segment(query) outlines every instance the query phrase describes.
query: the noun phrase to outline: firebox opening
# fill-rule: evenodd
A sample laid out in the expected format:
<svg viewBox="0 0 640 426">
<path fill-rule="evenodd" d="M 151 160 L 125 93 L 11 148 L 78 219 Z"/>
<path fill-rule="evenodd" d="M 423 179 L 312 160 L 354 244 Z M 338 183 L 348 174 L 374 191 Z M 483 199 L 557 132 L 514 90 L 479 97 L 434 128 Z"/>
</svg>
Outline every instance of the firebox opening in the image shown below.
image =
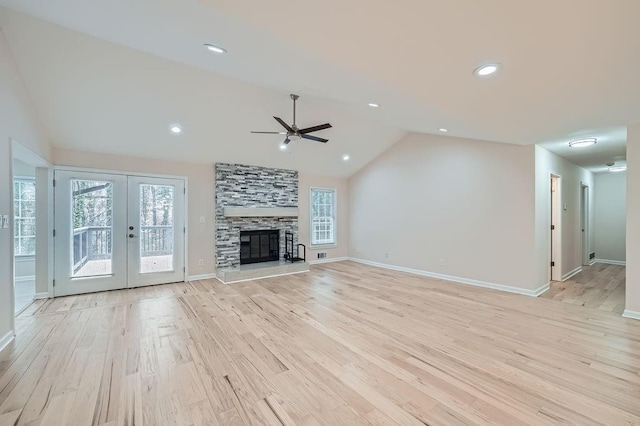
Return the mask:
<svg viewBox="0 0 640 426">
<path fill-rule="evenodd" d="M 279 249 L 280 245 L 280 241 L 279 230 L 258 230 L 256 231 L 240 231 L 240 264 L 246 264 L 263 262 L 278 261 L 280 257 Z"/>
</svg>

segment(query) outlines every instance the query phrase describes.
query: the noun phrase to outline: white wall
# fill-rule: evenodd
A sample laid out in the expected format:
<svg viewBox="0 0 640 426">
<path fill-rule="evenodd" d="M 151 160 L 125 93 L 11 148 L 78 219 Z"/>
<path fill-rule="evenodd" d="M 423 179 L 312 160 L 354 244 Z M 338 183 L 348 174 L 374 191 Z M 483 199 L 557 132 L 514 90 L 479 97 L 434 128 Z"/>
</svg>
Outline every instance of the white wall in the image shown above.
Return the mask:
<svg viewBox="0 0 640 426">
<path fill-rule="evenodd" d="M 540 147 L 535 146 L 535 205 L 536 227 L 536 262 L 537 282 L 541 285 L 548 282 L 550 263 L 549 249 L 550 245 L 550 172 L 561 175 L 561 206 L 566 205 L 567 209 L 561 211 L 561 231 L 562 251 L 561 272 L 563 277 L 582 266 L 582 249 L 581 212 L 580 206 L 581 198 L 581 184 L 588 185 L 590 193 L 589 202 L 590 225 L 587 231 L 589 235 L 589 252 L 593 252 L 594 242 L 594 235 L 593 231 L 594 215 L 593 193 L 594 189 L 594 174 Z"/>
<path fill-rule="evenodd" d="M 595 174 L 594 211 L 594 248 L 597 259 L 621 262 L 626 262 L 626 187 L 627 175 L 625 171 L 616 173 L 603 173 Z"/>
<path fill-rule="evenodd" d="M 46 159 L 50 159 L 50 148 L 49 141 L 39 123 L 38 118 L 6 41 L 4 34 L 0 30 L 0 214 L 9 214 L 12 209 L 12 165 L 11 138 L 15 139 L 37 154 Z M 12 331 L 13 315 L 12 303 L 13 269 L 13 257 L 11 252 L 12 240 L 12 229 L 0 229 L 0 341 Z"/>
<path fill-rule="evenodd" d="M 627 221 L 626 246 L 626 313 L 634 313 L 640 320 L 640 219 L 640 174 L 640 123 L 628 126 L 627 137 Z"/>
<path fill-rule="evenodd" d="M 410 134 L 351 178 L 349 182 L 349 230 L 350 256 L 371 261 L 514 287 L 530 291 L 538 288 L 534 268 L 534 148 L 425 134 Z"/>
</svg>

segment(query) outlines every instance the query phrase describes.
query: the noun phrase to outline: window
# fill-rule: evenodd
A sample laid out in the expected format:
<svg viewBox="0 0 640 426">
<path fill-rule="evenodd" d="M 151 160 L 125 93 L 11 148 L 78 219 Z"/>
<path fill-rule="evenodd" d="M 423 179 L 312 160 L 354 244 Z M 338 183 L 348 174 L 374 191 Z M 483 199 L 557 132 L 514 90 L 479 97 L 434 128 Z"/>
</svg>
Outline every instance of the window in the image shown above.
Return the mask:
<svg viewBox="0 0 640 426">
<path fill-rule="evenodd" d="M 315 245 L 336 244 L 335 227 L 335 217 L 336 191 L 332 189 L 311 188 L 311 245 Z"/>
<path fill-rule="evenodd" d="M 35 255 L 36 243 L 36 215 L 35 180 L 27 178 L 16 178 L 14 181 L 14 252 L 16 256 L 31 256 Z"/>
</svg>

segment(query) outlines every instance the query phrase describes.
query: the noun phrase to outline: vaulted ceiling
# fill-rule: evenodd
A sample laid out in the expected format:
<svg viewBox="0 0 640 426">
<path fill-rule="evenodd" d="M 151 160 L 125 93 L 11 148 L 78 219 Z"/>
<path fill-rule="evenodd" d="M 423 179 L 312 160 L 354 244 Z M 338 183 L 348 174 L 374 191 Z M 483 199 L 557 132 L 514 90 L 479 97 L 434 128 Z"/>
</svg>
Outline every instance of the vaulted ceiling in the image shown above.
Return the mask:
<svg viewBox="0 0 640 426">
<path fill-rule="evenodd" d="M 399 0 L 306 1 L 286 0 L 243 2 L 224 0 L 112 0 L 103 3 L 74 0 L 0 0 L 2 4 L 26 14 L 0 8 L 0 23 L 12 49 L 43 122 L 57 147 L 196 161 L 231 161 L 296 168 L 314 173 L 341 176 L 350 175 L 392 145 L 408 131 L 435 133 L 446 127 L 450 135 L 524 145 L 538 143 L 559 153 L 570 139 L 597 134 L 602 139 L 597 153 L 573 159 L 586 166 L 608 157 L 624 157 L 625 125 L 640 120 L 640 30 L 635 21 L 640 14 L 640 2 L 633 0 L 581 0 L 518 2 L 503 0 Z M 330 121 L 335 127 L 318 135 L 331 139 L 327 146 L 299 141 L 288 154 L 277 151 L 279 136 L 250 135 L 249 130 L 279 130 L 272 114 L 291 120 L 289 93 L 300 93 L 298 116 L 301 126 Z M 493 60 L 502 66 L 497 75 L 480 80 L 471 73 L 478 65 Z M 215 56 L 204 49 L 203 43 L 219 44 L 229 53 Z M 186 132 L 178 138 L 167 133 L 173 121 L 183 124 Z M 381 104 L 381 108 L 368 108 L 369 101 Z M 352 155 L 349 162 L 340 161 L 344 153 Z"/>
</svg>

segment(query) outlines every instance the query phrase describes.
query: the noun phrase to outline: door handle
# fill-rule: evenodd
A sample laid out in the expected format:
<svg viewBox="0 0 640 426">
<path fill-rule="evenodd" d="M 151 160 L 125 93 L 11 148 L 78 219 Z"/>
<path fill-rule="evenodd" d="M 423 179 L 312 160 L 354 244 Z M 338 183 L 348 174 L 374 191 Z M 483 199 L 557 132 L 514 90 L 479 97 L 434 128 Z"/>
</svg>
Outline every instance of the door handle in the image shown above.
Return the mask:
<svg viewBox="0 0 640 426">
<path fill-rule="evenodd" d="M 134 238 L 135 236 L 135 235 L 131 233 L 130 235 L 129 233 L 129 238 Z"/>
</svg>

